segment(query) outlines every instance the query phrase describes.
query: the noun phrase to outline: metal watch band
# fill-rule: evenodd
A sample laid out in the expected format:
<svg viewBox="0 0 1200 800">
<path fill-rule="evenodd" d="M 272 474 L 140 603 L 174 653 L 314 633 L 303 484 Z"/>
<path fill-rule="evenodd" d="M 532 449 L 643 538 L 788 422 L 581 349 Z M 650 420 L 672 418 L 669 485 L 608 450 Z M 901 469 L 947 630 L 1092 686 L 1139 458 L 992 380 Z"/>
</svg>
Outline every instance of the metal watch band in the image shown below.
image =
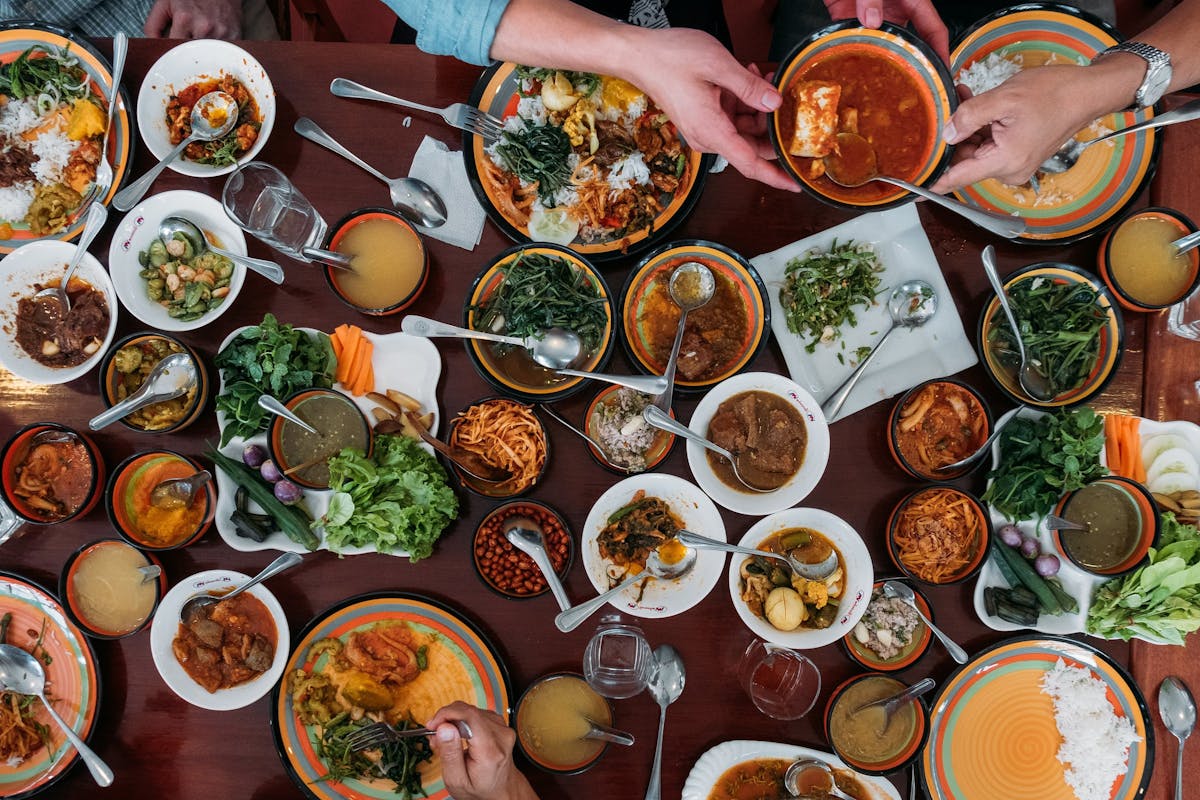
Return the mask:
<svg viewBox="0 0 1200 800">
<path fill-rule="evenodd" d="M 1133 110 L 1153 105 L 1161 98 L 1170 82 L 1171 72 L 1171 60 L 1169 54 L 1149 44 L 1135 41 L 1126 41 L 1107 48 L 1092 59 L 1093 62 L 1108 54 L 1116 52 L 1124 52 L 1139 56 L 1147 62 L 1147 69 L 1144 79 L 1136 91 L 1134 101 L 1128 110 Z"/>
</svg>

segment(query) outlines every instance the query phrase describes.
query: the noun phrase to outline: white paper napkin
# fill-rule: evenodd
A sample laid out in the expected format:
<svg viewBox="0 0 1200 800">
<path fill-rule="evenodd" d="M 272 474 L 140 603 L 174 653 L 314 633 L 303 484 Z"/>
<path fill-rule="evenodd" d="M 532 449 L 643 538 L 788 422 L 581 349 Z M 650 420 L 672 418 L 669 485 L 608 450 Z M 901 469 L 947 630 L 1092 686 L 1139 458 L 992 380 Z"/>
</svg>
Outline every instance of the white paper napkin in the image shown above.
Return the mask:
<svg viewBox="0 0 1200 800">
<path fill-rule="evenodd" d="M 421 234 L 471 251 L 479 244 L 485 219 L 485 213 L 470 185 L 461 152 L 452 150 L 444 143 L 429 136 L 425 136 L 414 157 L 409 173 L 410 177 L 425 181 L 439 193 L 447 208 L 448 218 L 444 225 L 434 228 L 421 228 Z"/>
</svg>

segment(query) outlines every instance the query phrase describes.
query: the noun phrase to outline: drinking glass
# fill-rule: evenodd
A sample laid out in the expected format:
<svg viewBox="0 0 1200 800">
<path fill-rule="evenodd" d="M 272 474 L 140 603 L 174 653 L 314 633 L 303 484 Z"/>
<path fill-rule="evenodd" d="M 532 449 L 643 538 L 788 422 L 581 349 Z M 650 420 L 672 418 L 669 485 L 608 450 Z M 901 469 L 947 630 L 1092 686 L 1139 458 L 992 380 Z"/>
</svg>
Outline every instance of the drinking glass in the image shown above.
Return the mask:
<svg viewBox="0 0 1200 800">
<path fill-rule="evenodd" d="M 1200 341 L 1200 288 L 1190 295 L 1172 306 L 1168 314 L 1168 330 L 1174 335 L 1191 340 Z"/>
<path fill-rule="evenodd" d="M 280 252 L 300 261 L 312 261 L 302 253 L 305 247 L 320 247 L 328 227 L 327 223 L 305 197 L 282 172 L 269 164 L 255 161 L 243 165 L 228 177 L 222 195 L 222 203 L 229 217 L 245 230 Z"/>
<path fill-rule="evenodd" d="M 583 672 L 588 683 L 597 693 L 610 698 L 621 699 L 631 697 L 643 691 L 648 684 L 654 663 L 653 652 L 639 626 L 622 623 L 618 615 L 604 616 L 586 647 L 583 662 Z"/>
<path fill-rule="evenodd" d="M 742 655 L 739 667 L 739 678 L 743 687 L 757 708 L 766 715 L 779 720 L 793 720 L 802 717 L 812 709 L 820 692 L 821 684 L 820 672 L 811 660 L 796 651 L 759 640 L 753 640 Z"/>
</svg>

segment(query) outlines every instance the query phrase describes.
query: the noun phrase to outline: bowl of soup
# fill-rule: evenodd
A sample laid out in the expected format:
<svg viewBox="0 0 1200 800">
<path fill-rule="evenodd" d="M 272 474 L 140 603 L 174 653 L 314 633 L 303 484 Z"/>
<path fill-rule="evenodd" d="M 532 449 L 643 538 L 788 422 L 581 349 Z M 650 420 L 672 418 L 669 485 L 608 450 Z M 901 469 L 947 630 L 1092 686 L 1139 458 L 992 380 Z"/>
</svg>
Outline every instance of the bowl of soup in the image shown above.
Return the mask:
<svg viewBox="0 0 1200 800">
<path fill-rule="evenodd" d="M 119 464 L 110 478 L 105 503 L 110 521 L 122 538 L 139 549 L 157 551 L 178 549 L 192 544 L 201 539 L 211 525 L 216 506 L 215 481 L 210 481 L 203 486 L 189 506 L 177 508 L 162 508 L 151 503 L 152 491 L 163 481 L 190 477 L 204 468 L 199 461 L 170 450 L 156 450 L 134 454 Z"/>
<path fill-rule="evenodd" d="M 612 726 L 612 710 L 608 701 L 589 686 L 582 675 L 565 672 L 543 676 L 532 683 L 517 702 L 515 726 L 521 750 L 533 764 L 549 772 L 563 774 L 576 774 L 591 768 L 601 758 L 608 746 L 607 742 L 583 738 L 590 728 L 589 720 L 605 726 Z"/>
<path fill-rule="evenodd" d="M 84 516 L 95 506 L 103 492 L 105 475 L 104 463 L 95 443 L 79 432 L 54 422 L 33 423 L 17 431 L 0 452 L 0 475 L 4 500 L 21 519 L 34 524 L 58 524 Z"/>
<path fill-rule="evenodd" d="M 341 220 L 332 228 L 325 248 L 352 257 L 349 271 L 325 265 L 325 278 L 331 290 L 345 303 L 356 310 L 369 315 L 384 316 L 397 313 L 409 307 L 417 298 L 427 282 L 430 267 L 428 253 L 423 240 L 412 225 L 395 211 L 382 208 L 368 208 L 352 212 Z"/>
<path fill-rule="evenodd" d="M 141 569 L 157 566 L 161 571 L 161 564 L 154 556 L 118 539 L 103 539 L 80 547 L 68 560 L 61 574 L 59 590 L 71 619 L 90 635 L 102 639 L 118 639 L 139 632 L 149 623 L 160 600 L 167 590 L 166 573 L 148 576 Z"/>
<path fill-rule="evenodd" d="M 1171 242 L 1197 230 L 1196 225 L 1182 213 L 1168 208 L 1150 208 L 1128 214 L 1102 241 L 1097 259 L 1100 275 L 1123 307 L 1133 311 L 1152 311 L 1166 308 L 1190 295 L 1200 284 L 1200 250 L 1195 249 L 1180 255 Z"/>
<path fill-rule="evenodd" d="M 906 684 L 892 677 L 878 673 L 868 673 L 846 680 L 834 690 L 827 704 L 824 719 L 826 737 L 838 756 L 857 771 L 870 775 L 882 775 L 904 768 L 918 756 L 928 737 L 928 709 L 919 698 L 908 701 L 896 709 L 888 723 L 881 706 L 862 708 L 867 704 L 887 698 L 907 688 Z"/>
<path fill-rule="evenodd" d="M 1161 522 L 1155 501 L 1149 490 L 1137 482 L 1118 476 L 1110 475 L 1091 482 L 1082 488 L 1064 495 L 1055 508 L 1054 514 L 1083 526 L 1085 530 L 1062 530 L 1050 532 L 1056 549 L 1080 569 L 1095 575 L 1110 577 L 1122 575 L 1140 566 L 1147 556 L 1149 549 L 1155 546 L 1160 532 Z"/>
<path fill-rule="evenodd" d="M 332 389 L 307 389 L 292 395 L 283 404 L 317 433 L 311 431 L 281 416 L 274 416 L 269 429 L 269 449 L 273 460 L 287 478 L 306 488 L 320 490 L 329 488 L 330 481 L 329 460 L 347 446 L 369 456 L 373 448 L 373 438 L 368 421 L 356 404 L 344 394 Z"/>
<path fill-rule="evenodd" d="M 888 446 L 894 460 L 909 475 L 926 480 L 949 481 L 974 469 L 982 460 L 971 466 L 943 472 L 938 469 L 972 455 L 984 444 L 992 430 L 993 419 L 986 403 L 978 392 L 960 381 L 948 379 L 939 379 L 920 384 L 902 395 L 893 408 L 888 425 Z"/>
</svg>

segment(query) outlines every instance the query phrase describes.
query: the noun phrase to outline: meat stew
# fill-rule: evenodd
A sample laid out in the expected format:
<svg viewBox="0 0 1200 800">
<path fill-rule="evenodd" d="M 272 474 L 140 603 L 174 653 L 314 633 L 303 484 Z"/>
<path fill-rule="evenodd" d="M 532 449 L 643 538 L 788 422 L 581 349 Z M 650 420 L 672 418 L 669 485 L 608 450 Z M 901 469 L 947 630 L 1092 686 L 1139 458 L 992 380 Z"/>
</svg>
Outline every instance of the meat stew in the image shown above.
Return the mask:
<svg viewBox="0 0 1200 800">
<path fill-rule="evenodd" d="M 732 396 L 719 405 L 708 426 L 707 436 L 714 443 L 738 456 L 740 473 L 754 485 L 773 490 L 784 486 L 800 469 L 804 460 L 808 436 L 803 416 L 786 398 L 764 391 L 748 391 Z M 722 456 L 706 450 L 709 465 L 720 480 L 729 487 L 738 491 L 749 491 L 733 472 L 732 465 Z"/>
<path fill-rule="evenodd" d="M 274 660 L 278 635 L 274 620 L 263 602 L 248 592 L 208 607 L 205 614 L 181 625 L 172 645 L 175 658 L 191 678 L 211 693 L 253 680 L 270 669 Z"/>
</svg>

